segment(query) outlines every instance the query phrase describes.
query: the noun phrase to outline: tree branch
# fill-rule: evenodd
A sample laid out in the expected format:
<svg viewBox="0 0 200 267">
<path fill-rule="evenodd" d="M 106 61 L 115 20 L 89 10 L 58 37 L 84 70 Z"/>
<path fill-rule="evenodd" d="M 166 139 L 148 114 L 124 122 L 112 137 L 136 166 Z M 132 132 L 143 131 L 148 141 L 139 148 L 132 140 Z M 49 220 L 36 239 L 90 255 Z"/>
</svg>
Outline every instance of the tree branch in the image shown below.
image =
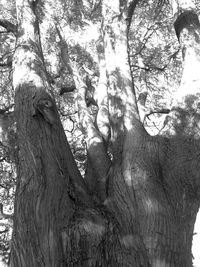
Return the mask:
<svg viewBox="0 0 200 267">
<path fill-rule="evenodd" d="M 108 173 L 110 166 L 110 159 L 107 153 L 104 140 L 101 134 L 94 123 L 94 118 L 90 113 L 87 106 L 86 99 L 88 87 L 86 83 L 83 80 L 76 62 L 70 60 L 68 54 L 68 46 L 66 42 L 62 36 L 57 26 L 56 28 L 60 41 L 63 55 L 62 59 L 65 66 L 70 68 L 71 72 L 73 75 L 75 86 L 78 92 L 77 97 L 79 120 L 83 130 L 86 135 L 87 150 L 88 156 L 88 170 L 91 170 L 86 175 L 85 179 L 91 191 L 99 200 L 103 202 L 107 196 L 107 181 Z"/>
<path fill-rule="evenodd" d="M 5 67 L 9 68 L 12 67 L 12 62 L 7 62 L 9 63 L 0 63 L 0 67 Z"/>
<path fill-rule="evenodd" d="M 11 32 L 15 35 L 17 34 L 17 25 L 14 24 L 5 19 L 1 19 L 0 22 L 0 26 L 1 26 L 6 29 L 8 33 Z"/>
<path fill-rule="evenodd" d="M 108 175 L 111 163 L 110 159 L 107 153 L 107 148 L 106 148 L 104 140 L 101 135 L 99 131 L 94 124 L 94 120 L 92 116 L 89 112 L 85 99 L 87 88 L 88 87 L 84 84 L 76 66 L 72 66 L 73 71 L 75 83 L 78 90 L 78 95 L 77 99 L 79 110 L 79 115 L 81 123 L 87 138 L 86 138 L 88 158 L 88 162 L 86 176 L 85 178 L 91 190 L 96 197 L 102 202 L 106 199 L 107 195 L 107 185 Z"/>
<path fill-rule="evenodd" d="M 128 17 L 129 27 L 131 22 L 131 21 L 133 13 L 136 7 L 140 0 L 130 0 L 132 1 L 129 0 L 128 3 Z"/>
<path fill-rule="evenodd" d="M 158 113 L 159 114 L 169 114 L 171 110 L 169 109 L 159 109 L 157 110 L 153 110 L 155 111 L 151 110 L 148 114 L 145 114 L 144 121 L 147 117 L 148 119 L 150 115 Z"/>
</svg>

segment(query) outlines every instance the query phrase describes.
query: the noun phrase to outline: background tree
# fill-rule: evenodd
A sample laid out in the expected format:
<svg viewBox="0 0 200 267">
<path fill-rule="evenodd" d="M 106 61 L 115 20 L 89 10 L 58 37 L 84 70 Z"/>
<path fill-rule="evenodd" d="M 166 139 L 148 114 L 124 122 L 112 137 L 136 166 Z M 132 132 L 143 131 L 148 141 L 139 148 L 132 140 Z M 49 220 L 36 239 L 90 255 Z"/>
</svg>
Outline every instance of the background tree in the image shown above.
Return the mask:
<svg viewBox="0 0 200 267">
<path fill-rule="evenodd" d="M 10 262 L 10 266 L 188 266 L 192 266 L 191 248 L 194 224 L 199 205 L 198 134 L 198 95 L 199 33 L 198 6 L 192 1 L 177 1 L 177 6 L 161 1 L 49 1 L 25 1 L 17 0 L 16 4 L 17 20 L 12 2 L 8 13 L 12 18 L 6 18 L 6 12 L 0 22 L 2 29 L 2 70 L 6 68 L 5 76 L 2 80 L 2 91 L 7 88 L 5 84 L 11 73 L 13 86 L 15 90 L 15 113 L 17 129 L 17 143 L 13 121 L 7 127 L 2 127 L 2 137 L 6 137 L 2 148 L 3 168 L 6 162 L 17 166 L 17 186 L 15 200 L 14 228 Z M 2 115 L 12 117 L 13 91 L 11 87 L 0 95 L 9 95 L 3 103 Z M 67 133 L 74 157 L 69 147 L 63 127 Z M 178 74 L 182 67 L 181 51 L 183 56 L 183 75 Z M 176 87 L 181 78 L 181 84 L 176 93 Z M 77 168 L 74 159 L 76 158 L 81 174 Z M 13 41 L 17 37 L 15 47 Z M 4 144 L 8 144 L 4 150 Z"/>
</svg>

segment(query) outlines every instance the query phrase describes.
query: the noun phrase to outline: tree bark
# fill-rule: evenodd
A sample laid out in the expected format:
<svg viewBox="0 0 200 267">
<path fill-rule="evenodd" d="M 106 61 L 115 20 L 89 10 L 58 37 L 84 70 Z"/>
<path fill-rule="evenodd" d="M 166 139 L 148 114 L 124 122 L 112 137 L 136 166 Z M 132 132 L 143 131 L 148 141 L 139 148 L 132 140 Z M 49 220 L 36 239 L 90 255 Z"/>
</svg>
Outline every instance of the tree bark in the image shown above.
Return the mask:
<svg viewBox="0 0 200 267">
<path fill-rule="evenodd" d="M 199 140 L 196 123 L 200 122 L 194 114 L 194 104 L 197 106 L 198 94 L 194 91 L 185 94 L 181 100 L 177 100 L 170 120 L 174 130 L 166 133 L 167 137 L 162 136 L 150 137 L 140 122 L 128 57 L 128 31 L 133 10 L 137 1 L 102 1 L 103 29 L 103 46 L 101 62 L 101 74 L 100 85 L 106 98 L 98 100 L 99 110 L 96 123 L 90 116 L 85 100 L 86 86 L 75 64 L 70 63 L 78 94 L 78 100 L 81 123 L 86 134 L 89 162 L 85 181 L 80 175 L 67 142 L 58 114 L 55 102 L 52 97 L 42 60 L 37 12 L 39 1 L 17 0 L 18 24 L 18 39 L 15 57 L 13 80 L 16 94 L 15 103 L 15 111 L 17 123 L 19 163 L 17 167 L 18 175 L 15 204 L 14 229 L 12 241 L 10 267 L 65 266 L 69 267 L 78 266 L 83 267 L 106 266 L 167 267 L 192 267 L 191 247 L 194 223 L 199 206 Z M 179 38 L 185 54 L 185 71 L 190 57 L 197 48 L 199 33 L 199 24 L 195 15 L 187 12 L 178 17 L 175 26 Z M 186 29 L 189 36 L 189 45 L 183 34 Z M 112 152 L 112 158 L 108 156 L 108 142 Z M 193 83 L 186 89 L 190 92 Z"/>
<path fill-rule="evenodd" d="M 91 205 L 85 184 L 76 166 L 62 127 L 56 107 L 55 103 L 48 90 L 48 84 L 43 71 L 41 56 L 41 49 L 39 39 L 38 21 L 36 16 L 37 10 L 35 5 L 35 1 L 22 1 L 17 1 L 18 25 L 19 23 L 17 48 L 15 54 L 15 62 L 13 78 L 13 82 L 16 94 L 15 101 L 15 111 L 17 123 L 18 143 L 18 151 L 19 163 L 17 167 L 18 171 L 18 177 L 15 201 L 15 208 L 14 229 L 12 241 L 12 248 L 10 266 L 63 266 L 63 235 L 64 229 L 73 215 L 75 193 L 77 203 L 84 202 L 85 206 Z"/>
</svg>

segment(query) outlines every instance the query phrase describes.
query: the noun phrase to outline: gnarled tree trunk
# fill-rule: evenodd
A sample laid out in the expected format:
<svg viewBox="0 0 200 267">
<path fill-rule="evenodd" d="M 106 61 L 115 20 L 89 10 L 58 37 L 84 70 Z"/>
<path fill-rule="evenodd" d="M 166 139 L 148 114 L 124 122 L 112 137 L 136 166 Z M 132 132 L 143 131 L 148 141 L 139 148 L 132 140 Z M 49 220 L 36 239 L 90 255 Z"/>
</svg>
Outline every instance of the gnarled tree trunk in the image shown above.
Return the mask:
<svg viewBox="0 0 200 267">
<path fill-rule="evenodd" d="M 99 112 L 96 124 L 93 123 L 84 100 L 86 87 L 75 65 L 71 64 L 78 93 L 78 102 L 84 115 L 80 114 L 80 119 L 87 136 L 87 144 L 89 161 L 85 181 L 81 177 L 69 148 L 45 74 L 39 37 L 39 29 L 37 19 L 37 9 L 38 1 L 17 0 L 18 22 L 18 40 L 15 56 L 15 66 L 13 80 L 16 93 L 15 110 L 17 125 L 19 151 L 18 180 L 16 193 L 14 229 L 10 263 L 11 267 L 66 266 L 92 267 L 97 266 L 118 266 L 187 267 L 192 266 L 191 248 L 194 223 L 199 204 L 199 170 L 198 101 L 198 93 L 191 90 L 193 86 L 192 80 L 181 99 L 176 100 L 169 120 L 172 126 L 165 136 L 149 136 L 140 121 L 129 64 L 128 45 L 128 33 L 131 17 L 137 1 L 102 1 L 103 29 L 104 34 L 100 60 L 102 70 L 99 88 L 103 90 L 105 98 L 98 101 Z M 192 12 L 185 11 L 176 19 L 175 28 L 184 52 L 185 68 L 185 75 L 190 56 L 194 56 L 198 65 L 199 25 L 197 16 Z M 112 160 L 108 155 L 108 141 L 112 152 Z M 188 34 L 185 40 L 185 30 Z M 185 87 L 185 78 L 182 83 Z"/>
</svg>

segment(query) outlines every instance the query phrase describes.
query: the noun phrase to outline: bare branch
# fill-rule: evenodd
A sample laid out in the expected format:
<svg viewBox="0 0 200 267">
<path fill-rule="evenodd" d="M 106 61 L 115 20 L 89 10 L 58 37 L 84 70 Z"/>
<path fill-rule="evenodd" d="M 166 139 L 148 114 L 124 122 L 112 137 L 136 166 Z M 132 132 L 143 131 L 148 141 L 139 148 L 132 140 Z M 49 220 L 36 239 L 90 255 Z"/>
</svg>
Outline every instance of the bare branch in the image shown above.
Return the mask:
<svg viewBox="0 0 200 267">
<path fill-rule="evenodd" d="M 15 36 L 17 33 L 17 25 L 16 25 L 5 19 L 1 19 L 0 22 L 0 26 L 1 26 L 7 30 L 7 32 L 12 32 Z"/>
<path fill-rule="evenodd" d="M 0 63 L 0 67 L 5 67 L 9 68 L 12 67 L 12 62 L 7 62 L 9 63 Z"/>
<path fill-rule="evenodd" d="M 147 117 L 148 119 L 150 115 L 155 114 L 169 114 L 171 110 L 169 109 L 158 109 L 153 111 L 152 109 L 148 114 L 145 114 L 144 121 Z"/>
<path fill-rule="evenodd" d="M 87 88 L 79 73 L 79 71 L 75 64 L 73 64 L 73 72 L 74 78 L 78 91 L 78 95 L 77 99 L 79 110 L 79 118 L 85 133 L 87 137 L 86 140 L 87 145 L 88 161 L 88 169 L 93 170 L 93 173 L 87 172 L 85 178 L 92 192 L 97 196 L 100 201 L 104 201 L 107 196 L 107 183 L 108 175 L 111 163 L 107 151 L 104 140 L 101 134 L 94 124 L 93 118 L 89 112 L 87 106 L 85 99 Z"/>
</svg>

